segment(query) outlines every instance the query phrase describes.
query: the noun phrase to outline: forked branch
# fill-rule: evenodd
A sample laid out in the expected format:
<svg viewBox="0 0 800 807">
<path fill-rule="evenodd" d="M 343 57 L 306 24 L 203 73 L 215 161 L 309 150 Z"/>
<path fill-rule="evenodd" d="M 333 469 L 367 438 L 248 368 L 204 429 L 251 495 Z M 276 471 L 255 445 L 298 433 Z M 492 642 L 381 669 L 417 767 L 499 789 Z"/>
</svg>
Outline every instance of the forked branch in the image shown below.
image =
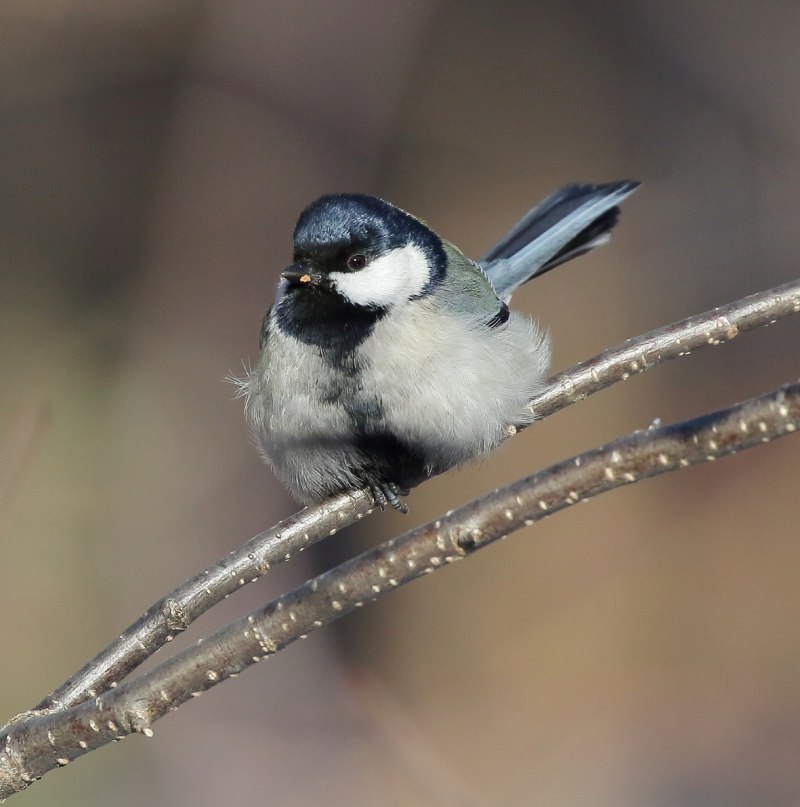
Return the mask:
<svg viewBox="0 0 800 807">
<path fill-rule="evenodd" d="M 61 766 L 94 749 L 135 732 L 152 736 L 152 723 L 185 702 L 345 614 L 425 574 L 432 573 L 537 520 L 599 494 L 659 474 L 719 458 L 796 432 L 800 426 L 800 381 L 734 407 L 674 425 L 637 432 L 539 472 L 473 502 L 438 521 L 424 525 L 368 551 L 319 576 L 241 620 L 222 629 L 136 679 L 69 709 L 29 716 L 7 727 L 0 740 L 0 799 L 14 794 L 56 766 Z"/>
<path fill-rule="evenodd" d="M 294 554 L 360 519 L 371 511 L 373 505 L 368 493 L 358 492 L 337 496 L 321 505 L 307 508 L 253 538 L 218 563 L 199 573 L 154 604 L 115 640 L 69 679 L 42 700 L 35 709 L 42 710 L 67 708 L 107 690 L 122 680 L 203 613 L 247 583 L 265 574 L 271 566 L 287 560 Z M 548 387 L 529 404 L 539 418 L 544 418 L 607 387 L 668 360 L 687 355 L 693 350 L 728 341 L 745 331 L 772 323 L 800 310 L 800 284 L 798 280 L 753 295 L 625 341 L 556 375 Z"/>
<path fill-rule="evenodd" d="M 373 506 L 366 492 L 341 495 L 321 505 L 307 508 L 247 542 L 243 547 L 162 598 L 116 640 L 49 696 L 32 712 L 18 716 L 0 731 L 0 799 L 19 791 L 46 772 L 108 742 L 138 731 L 150 735 L 153 722 L 185 701 L 364 603 L 471 553 L 514 530 L 602 492 L 664 472 L 716 458 L 795 432 L 800 424 L 800 384 L 791 384 L 770 394 L 723 411 L 673 426 L 638 432 L 540 472 L 474 502 L 436 522 L 417 528 L 328 572 L 237 623 L 223 629 L 129 683 L 115 685 L 210 607 L 291 555 L 363 517 Z M 616 382 L 698 348 L 730 340 L 739 333 L 800 311 L 800 280 L 755 295 L 627 341 L 557 375 L 530 407 L 543 418 Z"/>
</svg>

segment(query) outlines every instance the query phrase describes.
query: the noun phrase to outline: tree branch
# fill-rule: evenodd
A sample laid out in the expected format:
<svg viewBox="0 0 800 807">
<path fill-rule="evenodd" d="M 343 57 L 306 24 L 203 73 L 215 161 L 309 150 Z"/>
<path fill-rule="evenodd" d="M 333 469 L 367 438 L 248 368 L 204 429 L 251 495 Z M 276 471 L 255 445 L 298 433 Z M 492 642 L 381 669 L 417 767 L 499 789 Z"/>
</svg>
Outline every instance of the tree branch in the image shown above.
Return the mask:
<svg viewBox="0 0 800 807">
<path fill-rule="evenodd" d="M 274 527 L 255 536 L 219 562 L 199 573 L 156 602 L 121 635 L 36 706 L 35 711 L 67 708 L 113 687 L 210 608 L 249 582 L 255 582 L 273 566 L 284 561 L 314 543 L 361 518 L 373 507 L 372 500 L 367 493 L 355 492 L 338 496 L 320 505 L 306 508 L 280 522 Z"/>
<path fill-rule="evenodd" d="M 255 581 L 274 565 L 361 518 L 373 509 L 371 497 L 362 491 L 338 496 L 320 505 L 309 507 L 253 538 L 222 561 L 194 576 L 154 604 L 121 635 L 69 679 L 42 700 L 35 709 L 48 710 L 68 708 L 113 687 L 203 613 L 250 581 Z M 530 406 L 539 418 L 546 417 L 616 382 L 699 348 L 728 341 L 740 333 L 800 311 L 800 283 L 799 279 L 625 341 L 556 375 L 541 394 L 532 400 Z"/>
<path fill-rule="evenodd" d="M 795 280 L 632 338 L 568 369 L 552 378 L 547 388 L 531 402 L 530 407 L 538 417 L 544 418 L 613 384 L 645 371 L 668 360 L 689 355 L 693 350 L 730 341 L 740 334 L 758 327 L 774 324 L 779 319 L 800 312 L 800 280 Z"/>
<path fill-rule="evenodd" d="M 0 735 L 0 800 L 20 791 L 52 768 L 64 765 L 91 750 L 135 732 L 152 736 L 152 723 L 185 702 L 320 627 L 406 583 L 471 554 L 515 530 L 596 495 L 656 475 L 725 456 L 795 432 L 800 426 L 800 381 L 748 402 L 680 424 L 639 431 L 539 472 L 473 502 L 438 521 L 424 525 L 364 553 L 279 598 L 244 619 L 222 629 L 135 680 L 71 708 L 39 716 L 29 716 L 9 725 Z"/>
</svg>

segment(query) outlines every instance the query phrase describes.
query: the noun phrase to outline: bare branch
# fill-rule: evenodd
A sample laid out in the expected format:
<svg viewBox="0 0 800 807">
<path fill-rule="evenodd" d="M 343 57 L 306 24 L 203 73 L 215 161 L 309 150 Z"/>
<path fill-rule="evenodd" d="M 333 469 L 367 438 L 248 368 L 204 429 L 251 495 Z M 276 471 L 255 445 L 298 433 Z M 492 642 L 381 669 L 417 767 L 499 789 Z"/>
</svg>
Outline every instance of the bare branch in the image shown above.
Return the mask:
<svg viewBox="0 0 800 807">
<path fill-rule="evenodd" d="M 62 766 L 91 750 L 135 732 L 152 735 L 152 723 L 185 702 L 324 625 L 402 585 L 460 559 L 526 525 L 599 494 L 656 475 L 725 456 L 792 433 L 800 427 L 800 381 L 748 402 L 680 424 L 637 432 L 539 472 L 473 502 L 438 521 L 422 526 L 360 555 L 283 596 L 244 619 L 222 629 L 135 680 L 70 709 L 21 719 L 9 725 L 0 736 L 0 799 L 10 796 L 58 765 Z"/>
<path fill-rule="evenodd" d="M 320 505 L 306 508 L 279 523 L 274 527 L 255 536 L 221 561 L 196 575 L 156 602 L 118 638 L 35 707 L 37 711 L 67 708 L 113 687 L 165 644 L 169 642 L 207 610 L 249 582 L 254 582 L 273 566 L 284 561 L 324 537 L 335 534 L 339 529 L 359 519 L 373 507 L 372 500 L 366 493 L 356 492 L 338 496 Z"/>
<path fill-rule="evenodd" d="M 544 418 L 613 384 L 650 369 L 663 362 L 688 355 L 693 350 L 730 341 L 743 332 L 774 323 L 779 319 L 800 312 L 800 280 L 795 280 L 627 340 L 554 376 L 544 391 L 530 402 L 531 409 L 540 418 Z"/>
<path fill-rule="evenodd" d="M 267 531 L 256 536 L 219 563 L 201 572 L 154 604 L 119 637 L 74 675 L 40 702 L 36 710 L 64 709 L 104 692 L 128 675 L 180 631 L 185 629 L 204 612 L 248 582 L 258 579 L 272 566 L 368 514 L 373 508 L 371 497 L 363 491 L 338 496 L 320 505 L 307 508 Z M 539 418 L 546 417 L 600 390 L 670 359 L 686 355 L 692 350 L 730 340 L 740 333 L 800 311 L 800 281 L 794 281 L 630 339 L 566 370 L 554 377 L 544 392 L 531 401 L 530 406 Z"/>
</svg>

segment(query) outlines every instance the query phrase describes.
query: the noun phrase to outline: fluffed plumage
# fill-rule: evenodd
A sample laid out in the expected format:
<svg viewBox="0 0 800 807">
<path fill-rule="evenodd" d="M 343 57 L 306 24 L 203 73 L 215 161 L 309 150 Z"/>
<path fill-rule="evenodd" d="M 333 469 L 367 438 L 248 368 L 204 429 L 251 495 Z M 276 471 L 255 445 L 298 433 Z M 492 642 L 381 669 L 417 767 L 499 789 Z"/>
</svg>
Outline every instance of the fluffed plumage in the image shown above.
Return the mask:
<svg viewBox="0 0 800 807">
<path fill-rule="evenodd" d="M 507 301 L 521 283 L 602 243 L 617 220 L 617 203 L 634 190 L 637 183 L 623 182 L 597 186 L 575 185 L 564 188 L 532 210 L 477 264 L 410 214 L 374 197 L 346 194 L 322 197 L 302 212 L 294 234 L 294 263 L 283 275 L 274 304 L 265 317 L 261 335 L 262 354 L 256 367 L 240 382 L 247 415 L 265 458 L 299 502 L 313 503 L 342 490 L 369 488 L 380 506 L 386 502 L 405 510 L 397 496 L 425 479 L 493 449 L 504 440 L 510 428 L 534 418 L 526 404 L 543 386 L 551 358 L 547 336 L 526 316 L 508 310 Z"/>
</svg>

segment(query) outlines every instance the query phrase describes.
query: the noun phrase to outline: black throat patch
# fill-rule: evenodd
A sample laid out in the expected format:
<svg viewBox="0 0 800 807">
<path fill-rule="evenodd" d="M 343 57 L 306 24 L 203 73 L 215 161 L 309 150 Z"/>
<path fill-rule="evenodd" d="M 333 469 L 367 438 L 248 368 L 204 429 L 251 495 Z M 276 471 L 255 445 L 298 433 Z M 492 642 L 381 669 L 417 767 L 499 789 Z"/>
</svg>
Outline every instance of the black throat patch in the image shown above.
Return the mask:
<svg viewBox="0 0 800 807">
<path fill-rule="evenodd" d="M 355 369 L 355 351 L 372 332 L 376 324 L 388 311 L 384 308 L 366 308 L 352 304 L 326 290 L 303 287 L 294 288 L 290 287 L 275 305 L 272 312 L 273 320 L 281 331 L 304 343 L 319 348 L 321 355 L 338 369 Z"/>
</svg>

